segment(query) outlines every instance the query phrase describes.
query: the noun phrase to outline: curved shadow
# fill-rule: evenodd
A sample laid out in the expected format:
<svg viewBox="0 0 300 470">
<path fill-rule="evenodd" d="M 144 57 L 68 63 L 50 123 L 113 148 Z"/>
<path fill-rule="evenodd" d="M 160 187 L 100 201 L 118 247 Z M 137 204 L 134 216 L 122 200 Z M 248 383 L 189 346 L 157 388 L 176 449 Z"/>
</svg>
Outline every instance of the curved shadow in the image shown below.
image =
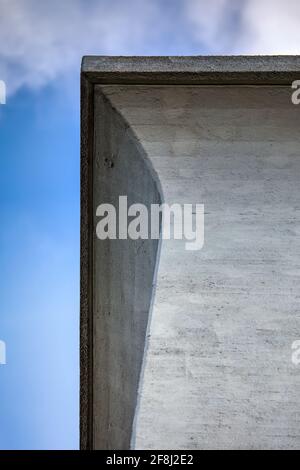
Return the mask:
<svg viewBox="0 0 300 470">
<path fill-rule="evenodd" d="M 159 256 L 159 240 L 148 240 L 114 239 L 98 240 L 95 235 L 94 246 L 94 296 L 93 383 L 94 449 L 129 449 L 132 437 L 134 419 L 138 398 L 138 391 L 145 349 L 147 328 L 153 299 L 156 270 Z M 129 206 L 135 203 L 145 204 L 150 215 L 151 204 L 161 204 L 163 199 L 162 189 L 158 178 L 142 146 L 128 124 L 100 90 L 95 90 L 95 138 L 94 201 L 94 209 L 103 203 L 109 203 L 118 208 L 120 196 L 127 196 Z"/>
</svg>

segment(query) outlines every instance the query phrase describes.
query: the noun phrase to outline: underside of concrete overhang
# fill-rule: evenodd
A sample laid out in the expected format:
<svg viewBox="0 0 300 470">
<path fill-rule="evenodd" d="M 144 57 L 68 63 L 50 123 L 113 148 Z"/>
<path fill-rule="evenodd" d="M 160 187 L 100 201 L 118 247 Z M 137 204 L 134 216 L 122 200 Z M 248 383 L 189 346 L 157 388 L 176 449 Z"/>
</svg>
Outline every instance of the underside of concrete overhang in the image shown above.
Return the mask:
<svg viewBox="0 0 300 470">
<path fill-rule="evenodd" d="M 293 342 L 299 338 L 300 220 L 300 108 L 291 102 L 292 82 L 300 78 L 300 57 L 85 57 L 82 64 L 81 229 L 81 448 L 87 449 L 299 449 L 300 376 L 291 359 Z M 129 204 L 143 204 L 149 208 L 154 204 L 203 204 L 205 236 L 202 250 L 186 251 L 184 240 L 96 239 L 96 208 L 103 203 L 116 205 L 123 194 L 127 196 Z"/>
</svg>

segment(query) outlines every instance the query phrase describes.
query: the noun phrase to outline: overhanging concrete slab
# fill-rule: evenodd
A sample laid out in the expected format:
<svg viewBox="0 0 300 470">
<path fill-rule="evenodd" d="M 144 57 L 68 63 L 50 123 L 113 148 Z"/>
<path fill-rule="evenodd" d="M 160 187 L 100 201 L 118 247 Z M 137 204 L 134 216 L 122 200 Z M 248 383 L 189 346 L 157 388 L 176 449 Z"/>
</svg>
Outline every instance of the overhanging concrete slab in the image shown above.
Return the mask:
<svg viewBox="0 0 300 470">
<path fill-rule="evenodd" d="M 228 56 L 152 57 L 132 57 L 88 56 L 83 58 L 82 65 L 82 74 L 89 82 L 99 84 L 177 84 L 242 84 L 282 84 L 289 85 L 294 80 L 299 78 L 300 56 Z"/>
<path fill-rule="evenodd" d="M 124 448 L 231 449 L 278 448 L 295 449 L 299 447 L 299 372 L 291 360 L 291 344 L 297 339 L 300 325 L 298 286 L 300 271 L 299 221 L 299 195 L 300 157 L 298 132 L 300 121 L 299 109 L 291 101 L 291 83 L 300 76 L 300 57 L 88 58 L 83 59 L 82 78 L 82 174 L 81 323 L 81 448 Z M 186 252 L 182 241 L 157 241 L 97 240 L 95 234 L 95 211 L 98 204 L 106 202 L 116 203 L 119 195 L 127 194 L 130 203 L 141 202 L 148 206 L 156 202 L 203 203 L 205 207 L 205 244 L 200 252 Z"/>
</svg>

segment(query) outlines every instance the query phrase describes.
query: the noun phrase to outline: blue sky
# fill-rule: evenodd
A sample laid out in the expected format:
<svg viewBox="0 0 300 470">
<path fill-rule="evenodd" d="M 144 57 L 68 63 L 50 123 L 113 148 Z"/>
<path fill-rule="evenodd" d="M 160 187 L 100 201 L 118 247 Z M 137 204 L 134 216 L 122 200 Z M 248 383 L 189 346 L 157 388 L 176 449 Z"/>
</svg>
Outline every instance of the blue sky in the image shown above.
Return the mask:
<svg viewBox="0 0 300 470">
<path fill-rule="evenodd" d="M 0 203 L 1 219 L 0 246 L 0 339 L 7 343 L 7 365 L 0 365 L 0 449 L 78 449 L 79 429 L 79 140 L 79 75 L 81 58 L 83 54 L 126 55 L 168 55 L 268 53 L 297 53 L 300 46 L 300 5 L 298 1 L 290 0 L 288 5 L 282 0 L 135 0 L 44 0 L 0 0 L 0 79 L 5 80 L 8 94 L 6 105 L 0 105 Z"/>
</svg>

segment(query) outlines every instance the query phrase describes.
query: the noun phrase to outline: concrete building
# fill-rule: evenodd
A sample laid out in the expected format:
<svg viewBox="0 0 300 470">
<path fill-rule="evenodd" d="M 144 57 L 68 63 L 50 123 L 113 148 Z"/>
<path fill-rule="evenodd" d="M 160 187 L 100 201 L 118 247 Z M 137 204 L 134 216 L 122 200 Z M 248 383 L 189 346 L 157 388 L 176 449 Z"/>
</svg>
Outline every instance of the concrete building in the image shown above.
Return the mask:
<svg viewBox="0 0 300 470">
<path fill-rule="evenodd" d="M 292 103 L 292 82 L 300 78 L 300 57 L 186 57 L 144 58 L 84 57 L 82 68 L 82 171 L 81 324 L 81 447 L 97 449 L 295 449 L 300 448 L 300 368 L 292 360 L 292 344 L 300 338 L 300 192 L 300 108 Z M 99 240 L 96 236 L 96 208 L 102 203 L 118 204 L 119 195 L 128 195 L 128 204 L 141 203 L 148 207 L 156 203 L 205 204 L 205 243 L 200 251 L 186 251 L 183 240 Z"/>
</svg>

